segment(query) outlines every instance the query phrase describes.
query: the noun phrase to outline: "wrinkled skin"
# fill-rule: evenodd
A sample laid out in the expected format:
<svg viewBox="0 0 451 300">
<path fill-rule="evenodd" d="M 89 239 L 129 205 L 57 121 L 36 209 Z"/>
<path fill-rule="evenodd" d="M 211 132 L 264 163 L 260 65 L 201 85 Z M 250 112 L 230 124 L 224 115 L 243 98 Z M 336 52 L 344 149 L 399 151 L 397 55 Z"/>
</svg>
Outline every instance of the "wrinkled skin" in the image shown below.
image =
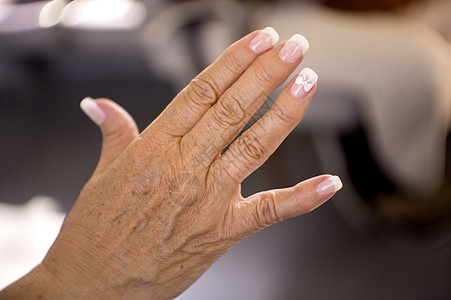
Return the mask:
<svg viewBox="0 0 451 300">
<path fill-rule="evenodd" d="M 293 79 L 278 97 L 273 108 L 255 124 L 234 141 L 238 134 L 269 93 L 286 80 L 300 62 L 288 64 L 280 60 L 278 53 L 284 42 L 260 55 L 255 53 L 247 46 L 258 31 L 248 35 L 228 48 L 213 64 L 196 77 L 140 135 L 135 122 L 121 107 L 108 99 L 97 99 L 96 103 L 106 116 L 101 125 L 103 140 L 102 154 L 97 167 L 65 221 L 60 234 L 43 262 L 30 273 L 1 293 L 4 298 L 31 298 L 56 299 L 79 298 L 171 299 L 186 289 L 223 254 L 241 239 L 274 223 L 309 212 L 330 198 L 334 194 L 318 195 L 315 187 L 330 176 L 324 175 L 310 179 L 290 188 L 262 192 L 243 199 L 240 192 L 240 183 L 263 163 L 301 120 L 316 89 L 316 85 L 301 98 L 294 98 L 289 91 Z M 230 144 L 226 153 L 220 153 Z"/>
</svg>

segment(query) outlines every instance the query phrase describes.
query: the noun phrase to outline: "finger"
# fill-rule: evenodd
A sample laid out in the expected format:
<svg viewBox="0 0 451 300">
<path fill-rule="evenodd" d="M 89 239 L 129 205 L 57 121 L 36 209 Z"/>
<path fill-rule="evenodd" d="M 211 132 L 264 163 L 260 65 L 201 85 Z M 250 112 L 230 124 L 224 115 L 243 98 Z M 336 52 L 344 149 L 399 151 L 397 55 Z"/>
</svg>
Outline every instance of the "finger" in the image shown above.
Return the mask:
<svg viewBox="0 0 451 300">
<path fill-rule="evenodd" d="M 262 192 L 251 196 L 233 205 L 233 215 L 234 233 L 239 238 L 243 238 L 273 224 L 278 223 L 286 219 L 301 215 L 309 212 L 315 209 L 331 198 L 336 192 L 342 188 L 342 182 L 338 176 L 322 175 L 302 182 L 290 188 L 281 189 Z"/>
<path fill-rule="evenodd" d="M 240 131 L 246 123 L 262 104 L 270 93 L 277 87 L 284 82 L 300 62 L 308 48 L 308 42 L 302 35 L 294 35 L 290 40 L 259 57 L 255 61 L 231 87 L 223 94 L 216 104 L 209 109 L 204 116 L 194 128 L 183 137 L 181 142 L 182 150 L 187 149 L 196 158 L 200 153 L 205 157 L 206 161 L 211 161 L 227 146 Z"/>
<path fill-rule="evenodd" d="M 316 90 L 317 75 L 312 69 L 306 68 L 294 77 L 281 93 L 270 110 L 250 128 L 246 131 L 230 145 L 229 149 L 218 159 L 213 163 L 212 168 L 219 168 L 225 171 L 221 173 L 225 182 L 240 183 L 248 176 L 265 162 L 268 158 L 277 148 L 291 131 L 297 126 L 302 119 L 313 97 Z"/>
<path fill-rule="evenodd" d="M 102 133 L 103 140 L 102 143 L 102 151 L 95 173 L 101 173 L 107 169 L 110 165 L 125 149 L 138 135 L 138 128 L 133 118 L 120 106 L 111 100 L 105 99 L 101 99 L 95 100 L 91 98 L 87 97 L 80 104 L 81 109 L 90 117 L 93 122 L 100 126 Z"/>
<path fill-rule="evenodd" d="M 271 26 L 267 28 L 253 32 L 232 45 L 214 62 L 189 83 L 190 84 L 180 92 L 162 113 L 159 118 L 155 120 L 153 128 L 160 132 L 164 132 L 172 136 L 182 136 L 192 128 L 201 118 L 205 113 L 219 98 L 242 74 L 252 63 L 259 55 L 272 48 L 279 38 L 277 33 Z"/>
</svg>

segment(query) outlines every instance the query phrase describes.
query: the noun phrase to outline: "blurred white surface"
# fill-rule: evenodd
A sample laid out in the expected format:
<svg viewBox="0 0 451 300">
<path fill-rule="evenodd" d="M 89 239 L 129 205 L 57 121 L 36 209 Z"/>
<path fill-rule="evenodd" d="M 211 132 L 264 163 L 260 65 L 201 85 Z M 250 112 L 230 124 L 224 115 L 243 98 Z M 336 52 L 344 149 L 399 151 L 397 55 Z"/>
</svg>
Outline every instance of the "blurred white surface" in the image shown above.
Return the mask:
<svg viewBox="0 0 451 300">
<path fill-rule="evenodd" d="M 66 26 L 76 27 L 82 29 L 110 30 L 115 29 L 131 29 L 141 24 L 144 20 L 146 16 L 146 8 L 141 2 L 130 0 L 105 0 L 89 1 L 84 0 L 72 2 L 67 5 L 62 14 L 62 23 Z"/>
<path fill-rule="evenodd" d="M 58 211 L 56 203 L 52 198 L 41 196 L 36 196 L 23 205 L 13 205 L 0 203 L 0 290 L 24 275 L 41 262 L 58 234 L 65 215 Z"/>
</svg>

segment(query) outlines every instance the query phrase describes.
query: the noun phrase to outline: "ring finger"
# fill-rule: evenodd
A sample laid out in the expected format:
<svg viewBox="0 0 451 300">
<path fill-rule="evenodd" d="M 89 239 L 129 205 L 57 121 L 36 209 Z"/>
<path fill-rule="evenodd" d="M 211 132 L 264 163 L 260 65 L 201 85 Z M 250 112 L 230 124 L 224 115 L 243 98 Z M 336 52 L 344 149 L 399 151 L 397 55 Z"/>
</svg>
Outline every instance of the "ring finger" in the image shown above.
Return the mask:
<svg viewBox="0 0 451 300">
<path fill-rule="evenodd" d="M 240 183 L 248 176 L 265 162 L 268 158 L 277 148 L 286 137 L 298 124 L 302 119 L 316 90 L 317 74 L 309 68 L 305 68 L 291 80 L 276 100 L 273 106 L 264 116 L 232 143 L 227 151 L 217 160 L 212 164 L 213 174 L 218 174 L 218 171 L 226 177 L 220 182 L 232 182 L 235 184 Z"/>
</svg>

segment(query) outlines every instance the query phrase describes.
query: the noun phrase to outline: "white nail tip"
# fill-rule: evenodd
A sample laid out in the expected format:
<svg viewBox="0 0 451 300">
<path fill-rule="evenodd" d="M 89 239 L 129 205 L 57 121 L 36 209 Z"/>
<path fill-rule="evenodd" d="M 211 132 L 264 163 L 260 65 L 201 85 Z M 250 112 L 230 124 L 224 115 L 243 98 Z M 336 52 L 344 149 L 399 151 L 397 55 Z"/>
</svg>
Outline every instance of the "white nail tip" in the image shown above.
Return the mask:
<svg viewBox="0 0 451 300">
<path fill-rule="evenodd" d="M 318 195 L 323 196 L 329 197 L 336 193 L 338 191 L 343 187 L 343 185 L 339 177 L 337 176 L 332 176 L 323 181 L 318 185 L 316 190 L 317 190 Z"/>
<path fill-rule="evenodd" d="M 312 69 L 308 68 L 304 68 L 299 74 L 295 81 L 295 84 L 303 87 L 303 88 L 306 93 L 309 92 L 316 83 L 318 79 L 318 75 Z"/>
<path fill-rule="evenodd" d="M 277 42 L 279 38 L 279 36 L 277 32 L 271 27 L 267 27 L 260 31 L 260 32 L 250 43 L 249 45 L 250 49 L 256 53 L 256 54 L 260 54 L 268 50 L 274 46 Z"/>
<path fill-rule="evenodd" d="M 300 45 L 303 51 L 303 54 L 305 54 L 309 48 L 309 43 L 307 39 L 303 36 L 300 34 L 294 34 L 288 41 L 288 42 L 291 41 L 296 43 Z"/>
<path fill-rule="evenodd" d="M 279 38 L 279 36 L 275 29 L 271 27 L 266 27 L 260 32 L 264 32 L 266 33 L 270 36 L 272 40 L 272 44 L 274 45 L 278 42 Z"/>
<path fill-rule="evenodd" d="M 343 186 L 341 179 L 337 176 L 333 176 L 327 179 L 330 180 L 334 187 L 334 192 L 336 192 L 340 190 Z"/>
<path fill-rule="evenodd" d="M 104 112 L 100 109 L 96 102 L 90 97 L 85 97 L 80 103 L 80 107 L 85 114 L 95 123 L 100 126 L 104 121 L 106 116 L 105 116 Z"/>
</svg>

